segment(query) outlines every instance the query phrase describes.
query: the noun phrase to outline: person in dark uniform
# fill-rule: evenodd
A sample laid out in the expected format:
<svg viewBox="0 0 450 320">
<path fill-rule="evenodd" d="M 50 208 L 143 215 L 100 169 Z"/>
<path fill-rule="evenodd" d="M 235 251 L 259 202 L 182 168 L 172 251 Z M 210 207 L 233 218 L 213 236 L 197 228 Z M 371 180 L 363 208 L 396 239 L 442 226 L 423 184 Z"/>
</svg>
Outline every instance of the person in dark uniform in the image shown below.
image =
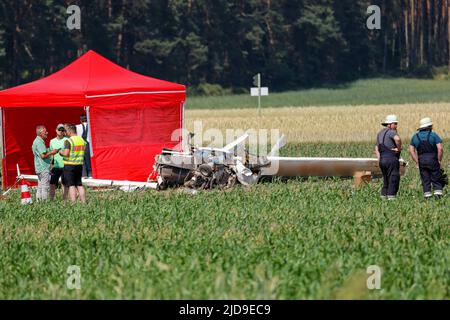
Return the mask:
<svg viewBox="0 0 450 320">
<path fill-rule="evenodd" d="M 379 161 L 379 165 L 383 175 L 383 186 L 381 190 L 381 198 L 391 200 L 395 199 L 399 189 L 400 179 L 400 167 L 399 160 L 402 147 L 402 143 L 397 131 L 398 120 L 396 115 L 388 115 L 382 124 L 385 128 L 380 131 L 377 136 L 377 142 L 375 148 L 375 152 Z"/>
<path fill-rule="evenodd" d="M 89 128 L 86 115 L 82 114 L 80 117 L 80 124 L 76 126 L 77 135 L 83 138 L 86 144 L 86 151 L 84 156 L 82 177 L 92 177 L 91 159 L 90 150 L 90 145 Z"/>
<path fill-rule="evenodd" d="M 409 152 L 412 158 L 419 168 L 422 185 L 425 199 L 430 199 L 432 196 L 432 187 L 433 187 L 435 198 L 441 198 L 443 194 L 443 186 L 441 168 L 443 153 L 443 149 L 442 140 L 436 133 L 432 131 L 433 127 L 432 120 L 428 117 L 427 117 L 420 120 L 420 125 L 417 133 L 412 136 L 409 148 Z"/>
</svg>

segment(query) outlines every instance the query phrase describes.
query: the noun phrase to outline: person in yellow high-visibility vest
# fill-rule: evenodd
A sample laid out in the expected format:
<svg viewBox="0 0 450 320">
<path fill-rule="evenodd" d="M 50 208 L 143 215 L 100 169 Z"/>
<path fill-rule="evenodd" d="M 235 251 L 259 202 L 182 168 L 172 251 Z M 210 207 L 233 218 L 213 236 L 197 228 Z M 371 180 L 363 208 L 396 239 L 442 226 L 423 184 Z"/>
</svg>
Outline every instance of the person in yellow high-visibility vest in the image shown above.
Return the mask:
<svg viewBox="0 0 450 320">
<path fill-rule="evenodd" d="M 66 129 L 68 140 L 65 141 L 63 149 L 59 151 L 60 155 L 63 156 L 63 161 L 64 165 L 63 172 L 64 179 L 66 186 L 69 190 L 68 194 L 69 198 L 72 202 L 76 202 L 77 198 L 77 191 L 79 196 L 79 200 L 84 204 L 86 201 L 86 196 L 84 188 L 82 184 L 82 171 L 84 156 L 86 149 L 86 144 L 83 138 L 77 135 L 75 125 L 71 124 L 67 124 Z"/>
</svg>

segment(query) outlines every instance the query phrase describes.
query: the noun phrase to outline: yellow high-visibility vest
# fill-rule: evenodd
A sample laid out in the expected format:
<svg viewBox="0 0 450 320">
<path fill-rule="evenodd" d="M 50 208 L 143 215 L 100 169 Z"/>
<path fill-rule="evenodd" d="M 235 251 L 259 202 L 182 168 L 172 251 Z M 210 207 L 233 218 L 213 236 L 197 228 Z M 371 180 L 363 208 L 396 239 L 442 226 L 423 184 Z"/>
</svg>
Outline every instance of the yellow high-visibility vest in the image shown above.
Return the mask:
<svg viewBox="0 0 450 320">
<path fill-rule="evenodd" d="M 63 159 L 64 165 L 83 165 L 84 156 L 86 147 L 86 144 L 83 138 L 78 136 L 73 136 L 68 139 L 68 141 L 70 145 L 70 152 L 68 157 L 64 157 Z"/>
</svg>

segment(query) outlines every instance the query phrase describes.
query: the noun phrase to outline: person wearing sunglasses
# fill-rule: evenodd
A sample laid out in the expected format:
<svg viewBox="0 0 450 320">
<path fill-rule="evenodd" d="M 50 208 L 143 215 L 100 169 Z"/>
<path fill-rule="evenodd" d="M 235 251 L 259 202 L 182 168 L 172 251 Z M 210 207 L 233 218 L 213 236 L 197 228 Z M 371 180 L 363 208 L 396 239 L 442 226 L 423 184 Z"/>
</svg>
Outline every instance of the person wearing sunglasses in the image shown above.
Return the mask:
<svg viewBox="0 0 450 320">
<path fill-rule="evenodd" d="M 67 199 L 68 190 L 65 186 L 63 173 L 63 169 L 64 165 L 62 156 L 58 153 L 56 153 L 53 158 L 51 171 L 50 174 L 50 199 L 52 200 L 55 198 L 56 190 L 59 184 L 59 179 L 61 178 L 63 193 L 63 199 Z M 56 128 L 56 137 L 50 141 L 50 150 L 56 150 L 58 151 L 64 148 L 64 142 L 68 139 L 66 136 L 66 132 L 64 124 L 59 123 Z"/>
</svg>

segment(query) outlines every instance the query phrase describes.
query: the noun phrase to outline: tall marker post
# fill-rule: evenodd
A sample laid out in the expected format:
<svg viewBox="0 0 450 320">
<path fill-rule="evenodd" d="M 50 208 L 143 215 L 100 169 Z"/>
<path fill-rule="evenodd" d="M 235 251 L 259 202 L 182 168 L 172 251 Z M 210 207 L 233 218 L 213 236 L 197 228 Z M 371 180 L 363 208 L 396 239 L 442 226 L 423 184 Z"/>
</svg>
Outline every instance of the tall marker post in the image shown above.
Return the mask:
<svg viewBox="0 0 450 320">
<path fill-rule="evenodd" d="M 251 88 L 251 96 L 257 96 L 258 98 L 258 115 L 261 116 L 261 96 L 268 96 L 268 87 L 261 87 L 261 74 L 259 73 L 253 77 L 253 85 L 256 87 Z"/>
</svg>

